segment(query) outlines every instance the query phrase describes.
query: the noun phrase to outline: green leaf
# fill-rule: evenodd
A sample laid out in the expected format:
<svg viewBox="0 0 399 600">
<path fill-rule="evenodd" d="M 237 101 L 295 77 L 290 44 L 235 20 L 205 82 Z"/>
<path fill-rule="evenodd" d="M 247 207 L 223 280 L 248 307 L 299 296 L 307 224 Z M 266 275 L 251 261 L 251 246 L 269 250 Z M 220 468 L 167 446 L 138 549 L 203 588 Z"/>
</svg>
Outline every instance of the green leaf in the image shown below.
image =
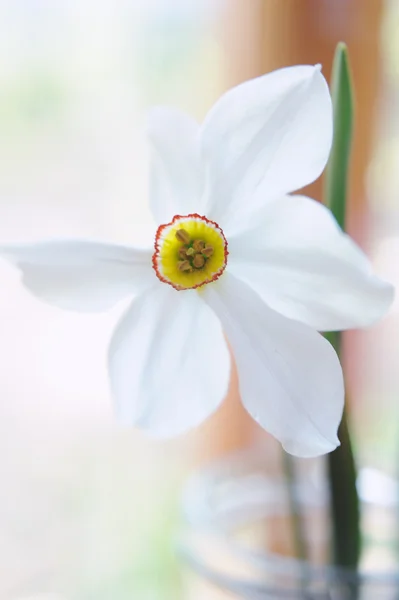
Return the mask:
<svg viewBox="0 0 399 600">
<path fill-rule="evenodd" d="M 345 44 L 341 42 L 337 45 L 333 65 L 331 83 L 331 92 L 333 104 L 334 126 L 333 144 L 325 175 L 325 203 L 331 210 L 341 228 L 345 229 L 346 204 L 349 162 L 352 142 L 353 126 L 353 95 L 347 48 Z"/>
<path fill-rule="evenodd" d="M 357 568 L 361 547 L 359 502 L 356 486 L 357 472 L 347 415 L 345 410 L 338 434 L 342 445 L 329 455 L 328 460 L 331 495 L 331 509 L 335 565 Z M 339 43 L 336 49 L 333 66 L 331 85 L 334 119 L 334 132 L 332 149 L 325 176 L 325 203 L 332 211 L 339 225 L 344 229 L 345 224 L 349 166 L 353 131 L 353 95 L 347 48 L 344 43 Z M 331 332 L 325 335 L 339 354 L 341 343 L 341 333 Z"/>
</svg>

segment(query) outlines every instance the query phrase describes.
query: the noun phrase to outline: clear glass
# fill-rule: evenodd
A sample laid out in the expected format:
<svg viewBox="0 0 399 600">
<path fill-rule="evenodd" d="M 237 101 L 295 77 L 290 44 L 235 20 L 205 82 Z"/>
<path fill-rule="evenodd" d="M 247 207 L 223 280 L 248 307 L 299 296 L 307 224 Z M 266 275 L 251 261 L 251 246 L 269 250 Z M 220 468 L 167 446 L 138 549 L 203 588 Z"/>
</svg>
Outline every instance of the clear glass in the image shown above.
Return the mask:
<svg viewBox="0 0 399 600">
<path fill-rule="evenodd" d="M 298 476 L 295 491 L 304 532 L 307 560 L 298 560 L 290 510 L 290 499 L 283 474 L 271 473 L 263 452 L 248 451 L 233 456 L 205 469 L 190 480 L 184 493 L 183 504 L 186 526 L 179 542 L 179 550 L 184 562 L 198 575 L 227 594 L 222 596 L 253 599 L 360 600 L 399 600 L 399 573 L 396 569 L 396 541 L 394 535 L 397 530 L 395 487 L 389 479 L 371 470 L 363 471 L 360 483 L 362 502 L 363 548 L 361 564 L 358 572 L 329 565 L 330 533 L 328 503 L 328 488 L 323 471 L 323 461 L 297 461 Z M 210 591 L 206 598 L 213 598 Z"/>
</svg>

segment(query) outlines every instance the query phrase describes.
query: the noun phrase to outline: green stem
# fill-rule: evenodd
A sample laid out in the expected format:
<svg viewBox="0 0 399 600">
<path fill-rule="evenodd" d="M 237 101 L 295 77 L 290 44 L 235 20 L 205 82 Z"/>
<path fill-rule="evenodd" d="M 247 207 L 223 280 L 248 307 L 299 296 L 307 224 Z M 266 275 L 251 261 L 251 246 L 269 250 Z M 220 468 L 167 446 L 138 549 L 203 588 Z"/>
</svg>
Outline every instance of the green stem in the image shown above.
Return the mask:
<svg viewBox="0 0 399 600">
<path fill-rule="evenodd" d="M 335 564 L 357 569 L 361 549 L 360 522 L 360 516 L 359 501 L 355 483 L 357 475 L 356 466 L 346 414 L 345 412 L 339 428 L 338 434 L 342 445 L 329 455 L 328 460 L 331 488 L 331 509 L 333 525 L 333 536 L 334 560 Z"/>
<path fill-rule="evenodd" d="M 357 568 L 361 546 L 359 501 L 356 488 L 357 472 L 346 412 L 344 412 L 338 434 L 342 445 L 328 455 L 328 463 L 331 494 L 331 509 L 335 565 Z M 331 86 L 334 116 L 334 133 L 332 149 L 326 172 L 325 185 L 325 203 L 331 210 L 341 228 L 345 228 L 348 173 L 353 129 L 353 96 L 347 49 L 344 43 L 339 43 L 336 50 L 333 67 Z M 340 355 L 341 339 L 341 332 L 331 332 L 325 335 Z"/>
<path fill-rule="evenodd" d="M 301 515 L 301 508 L 297 492 L 295 462 L 292 456 L 283 450 L 282 454 L 283 460 L 283 466 L 286 479 L 289 505 L 295 553 L 296 558 L 305 561 L 308 556 L 305 530 L 303 521 Z"/>
</svg>

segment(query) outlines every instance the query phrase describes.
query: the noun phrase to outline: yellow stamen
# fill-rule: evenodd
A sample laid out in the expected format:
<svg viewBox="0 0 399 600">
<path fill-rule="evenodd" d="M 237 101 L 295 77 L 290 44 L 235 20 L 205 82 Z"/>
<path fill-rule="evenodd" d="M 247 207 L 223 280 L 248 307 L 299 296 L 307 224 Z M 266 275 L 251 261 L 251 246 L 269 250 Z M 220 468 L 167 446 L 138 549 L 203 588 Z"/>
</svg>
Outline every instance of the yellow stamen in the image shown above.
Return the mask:
<svg viewBox="0 0 399 600">
<path fill-rule="evenodd" d="M 196 268 L 201 268 L 204 266 L 205 262 L 205 258 L 200 254 L 196 254 L 193 259 L 193 266 Z"/>
<path fill-rule="evenodd" d="M 185 244 L 189 244 L 190 242 L 190 237 L 189 233 L 185 230 L 184 229 L 180 229 L 176 231 L 175 236 L 179 241 Z"/>
<path fill-rule="evenodd" d="M 178 269 L 181 271 L 187 271 L 191 270 L 191 266 L 189 261 L 187 260 L 183 260 L 185 261 L 179 261 L 178 264 Z"/>
<path fill-rule="evenodd" d="M 209 245 L 202 249 L 202 255 L 203 255 L 208 258 L 212 256 L 214 252 L 214 248 L 211 246 Z"/>
<path fill-rule="evenodd" d="M 182 260 L 186 260 L 187 258 L 187 250 L 190 249 L 186 246 L 184 246 L 180 248 L 178 252 L 179 256 Z"/>
<path fill-rule="evenodd" d="M 201 252 L 205 246 L 205 243 L 201 240 L 194 240 L 193 245 L 193 249 L 197 252 Z"/>
</svg>

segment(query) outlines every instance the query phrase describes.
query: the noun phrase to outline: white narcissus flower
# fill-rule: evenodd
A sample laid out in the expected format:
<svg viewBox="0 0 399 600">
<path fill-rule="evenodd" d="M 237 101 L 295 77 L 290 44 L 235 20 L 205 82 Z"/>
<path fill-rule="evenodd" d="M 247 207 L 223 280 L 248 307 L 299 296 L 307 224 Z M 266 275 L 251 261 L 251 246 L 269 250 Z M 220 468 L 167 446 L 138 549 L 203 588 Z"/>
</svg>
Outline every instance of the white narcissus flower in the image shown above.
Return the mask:
<svg viewBox="0 0 399 600">
<path fill-rule="evenodd" d="M 299 66 L 279 70 L 240 85 L 223 95 L 208 114 L 202 126 L 176 110 L 156 109 L 150 118 L 149 137 L 152 145 L 150 204 L 157 226 L 155 246 L 147 250 L 87 241 L 59 241 L 1 247 L 1 254 L 21 268 L 24 284 L 39 298 L 66 309 L 94 311 L 105 309 L 127 295 L 135 295 L 109 346 L 109 374 L 120 418 L 158 436 L 175 436 L 199 424 L 220 406 L 228 388 L 230 369 L 229 343 L 237 365 L 242 402 L 249 413 L 291 453 L 305 457 L 328 453 L 338 445 L 337 430 L 343 408 L 344 390 L 341 366 L 334 350 L 318 331 L 365 327 L 385 314 L 393 298 L 392 286 L 375 277 L 363 252 L 340 230 L 329 210 L 307 197 L 289 195 L 317 178 L 326 166 L 332 139 L 332 108 L 328 87 L 319 67 Z"/>
</svg>

